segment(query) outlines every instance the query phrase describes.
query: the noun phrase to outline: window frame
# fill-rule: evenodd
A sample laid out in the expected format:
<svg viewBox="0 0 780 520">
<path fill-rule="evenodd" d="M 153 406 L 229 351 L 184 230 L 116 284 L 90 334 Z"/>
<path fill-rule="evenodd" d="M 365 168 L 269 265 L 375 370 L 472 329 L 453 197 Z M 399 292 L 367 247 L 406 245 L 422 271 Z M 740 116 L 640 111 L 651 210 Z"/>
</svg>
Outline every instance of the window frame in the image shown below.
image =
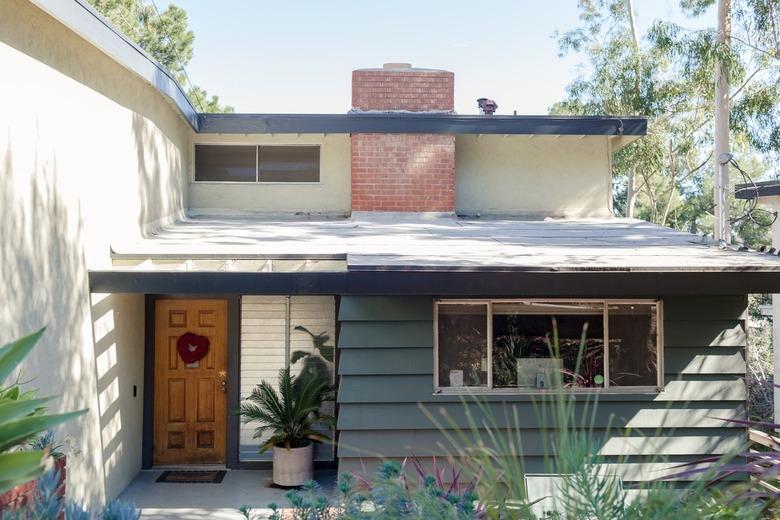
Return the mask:
<svg viewBox="0 0 780 520">
<path fill-rule="evenodd" d="M 493 305 L 504 303 L 534 303 L 539 304 L 550 303 L 554 304 L 569 303 L 573 304 L 588 303 L 599 303 L 603 305 L 604 359 L 605 386 L 601 388 L 576 388 L 566 389 L 566 393 L 587 394 L 596 394 L 607 393 L 614 394 L 647 393 L 658 394 L 664 390 L 664 338 L 663 301 L 659 299 L 611 299 L 555 298 L 524 298 L 522 299 L 436 299 L 433 303 L 434 346 L 433 351 L 433 387 L 434 395 L 492 394 L 505 395 L 534 395 L 554 393 L 558 390 L 527 388 L 493 388 Z M 487 362 L 488 366 L 487 387 L 442 387 L 439 383 L 439 305 L 463 305 L 476 305 L 483 304 L 487 306 Z M 609 329 L 608 324 L 610 304 L 654 304 L 656 308 L 657 330 L 657 386 L 609 386 Z"/>
<path fill-rule="evenodd" d="M 303 185 L 316 186 L 322 184 L 322 143 L 300 143 L 290 142 L 278 143 L 244 142 L 217 141 L 219 142 L 193 142 L 191 152 L 190 184 L 203 185 L 239 185 L 243 186 L 262 185 L 292 185 L 296 186 Z M 230 181 L 196 180 L 196 146 L 246 146 L 255 148 L 255 181 Z M 260 149 L 261 146 L 276 147 L 287 147 L 291 146 L 302 147 L 316 147 L 319 151 L 319 160 L 318 181 L 262 181 L 259 179 Z"/>
</svg>

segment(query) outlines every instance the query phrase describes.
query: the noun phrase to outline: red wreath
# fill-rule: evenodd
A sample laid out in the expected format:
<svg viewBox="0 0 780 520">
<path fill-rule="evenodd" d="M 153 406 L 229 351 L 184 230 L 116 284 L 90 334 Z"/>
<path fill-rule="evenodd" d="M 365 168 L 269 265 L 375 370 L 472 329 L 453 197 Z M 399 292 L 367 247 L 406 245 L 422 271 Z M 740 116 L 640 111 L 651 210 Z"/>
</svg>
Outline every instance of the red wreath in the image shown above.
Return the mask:
<svg viewBox="0 0 780 520">
<path fill-rule="evenodd" d="M 198 335 L 190 332 L 186 332 L 179 337 L 177 341 L 177 349 L 179 354 L 183 361 L 187 364 L 195 363 L 203 358 L 208 354 L 210 342 L 205 336 Z"/>
</svg>

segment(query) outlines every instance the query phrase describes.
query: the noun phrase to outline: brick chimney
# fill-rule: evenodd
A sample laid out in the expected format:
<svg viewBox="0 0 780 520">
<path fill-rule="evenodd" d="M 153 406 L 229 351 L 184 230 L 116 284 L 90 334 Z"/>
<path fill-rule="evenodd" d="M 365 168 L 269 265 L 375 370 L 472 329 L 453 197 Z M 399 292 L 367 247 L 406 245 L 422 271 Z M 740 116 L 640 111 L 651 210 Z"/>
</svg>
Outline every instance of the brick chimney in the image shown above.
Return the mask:
<svg viewBox="0 0 780 520">
<path fill-rule="evenodd" d="M 455 212 L 455 137 L 450 134 L 352 134 L 352 211 L 427 212 Z M 447 71 L 414 68 L 405 63 L 387 63 L 380 69 L 353 70 L 352 83 L 352 112 L 368 111 L 391 112 L 453 112 L 454 74 Z"/>
</svg>

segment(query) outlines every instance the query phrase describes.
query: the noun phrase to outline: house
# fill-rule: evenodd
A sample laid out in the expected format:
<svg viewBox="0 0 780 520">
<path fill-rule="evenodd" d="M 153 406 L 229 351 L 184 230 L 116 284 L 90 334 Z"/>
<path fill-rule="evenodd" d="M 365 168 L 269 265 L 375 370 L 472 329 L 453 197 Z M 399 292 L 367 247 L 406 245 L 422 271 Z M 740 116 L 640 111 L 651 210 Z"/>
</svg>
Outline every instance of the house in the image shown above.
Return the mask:
<svg viewBox="0 0 780 520">
<path fill-rule="evenodd" d="M 735 199 L 751 202 L 752 201 L 777 215 L 780 210 L 780 181 L 770 180 L 735 185 Z M 780 299 L 777 295 L 773 295 L 771 312 L 773 317 L 772 345 L 780 345 L 780 329 L 777 325 L 780 321 Z M 776 215 L 771 227 L 771 239 L 772 247 L 766 253 L 775 255 L 780 249 L 780 224 L 777 224 Z M 774 412 L 775 422 L 780 422 L 780 388 L 774 387 Z M 774 383 L 780 382 L 780 349 L 774 349 L 775 364 Z"/>
<path fill-rule="evenodd" d="M 80 0 L 6 0 L 0 8 L 0 100 L 1 329 L 4 341 L 47 324 L 45 339 L 24 368 L 42 394 L 56 394 L 63 409 L 90 408 L 88 413 L 62 430 L 70 446 L 69 493 L 98 503 L 119 494 L 143 467 L 213 463 L 241 469 L 267 466 L 247 428 L 231 412 L 257 382 L 274 377 L 296 351 L 313 352 L 310 333 L 327 335 L 336 352 L 338 447 L 319 447 L 317 461 L 347 471 L 373 465 L 380 457 L 431 456 L 440 452 L 441 433 L 420 409 L 445 410 L 462 423 L 462 396 L 477 395 L 498 415 L 508 403 L 527 421 L 523 434 L 528 470 L 537 469 L 546 449 L 532 405 L 545 391 L 551 371 L 572 370 L 571 352 L 552 360 L 540 343 L 555 315 L 564 344 L 576 343 L 586 322 L 589 363 L 570 395 L 578 403 L 597 395 L 601 406 L 595 427 L 603 433 L 602 455 L 631 458 L 615 467 L 626 482 L 649 482 L 670 464 L 739 449 L 747 441 L 744 428 L 719 420 L 745 417 L 746 294 L 780 289 L 780 260 L 773 255 L 719 249 L 692 235 L 613 214 L 611 163 L 614 153 L 646 134 L 644 118 L 475 115 L 453 114 L 454 74 L 400 64 L 353 71 L 351 110 L 342 114 L 198 114 L 168 72 Z M 206 357 L 185 366 L 175 343 L 188 332 L 210 339 Z"/>
</svg>

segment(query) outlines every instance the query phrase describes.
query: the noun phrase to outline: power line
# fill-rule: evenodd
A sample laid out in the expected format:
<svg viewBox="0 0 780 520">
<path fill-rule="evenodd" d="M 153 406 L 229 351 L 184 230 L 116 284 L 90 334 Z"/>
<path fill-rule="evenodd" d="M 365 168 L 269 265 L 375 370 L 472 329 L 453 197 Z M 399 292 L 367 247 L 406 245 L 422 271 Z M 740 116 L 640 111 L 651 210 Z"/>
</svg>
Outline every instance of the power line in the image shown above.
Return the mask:
<svg viewBox="0 0 780 520">
<path fill-rule="evenodd" d="M 745 199 L 743 207 L 743 212 L 740 216 L 730 219 L 730 224 L 735 224 L 744 220 L 749 221 L 754 224 L 761 227 L 770 227 L 778 218 L 778 211 L 771 212 L 758 207 L 758 185 L 746 171 L 742 169 L 734 158 L 730 156 L 728 163 L 736 169 L 741 175 L 746 186 L 739 189 L 738 192 L 748 192 L 753 195 Z M 764 221 L 757 220 L 756 215 L 764 215 Z"/>
<path fill-rule="evenodd" d="M 181 70 L 195 97 L 201 112 L 204 112 L 203 104 L 198 90 L 196 89 L 187 72 L 183 62 L 178 55 L 174 41 L 168 32 L 164 22 L 154 0 L 150 0 L 159 21 L 161 27 L 171 46 L 172 51 L 181 68 Z"/>
</svg>

